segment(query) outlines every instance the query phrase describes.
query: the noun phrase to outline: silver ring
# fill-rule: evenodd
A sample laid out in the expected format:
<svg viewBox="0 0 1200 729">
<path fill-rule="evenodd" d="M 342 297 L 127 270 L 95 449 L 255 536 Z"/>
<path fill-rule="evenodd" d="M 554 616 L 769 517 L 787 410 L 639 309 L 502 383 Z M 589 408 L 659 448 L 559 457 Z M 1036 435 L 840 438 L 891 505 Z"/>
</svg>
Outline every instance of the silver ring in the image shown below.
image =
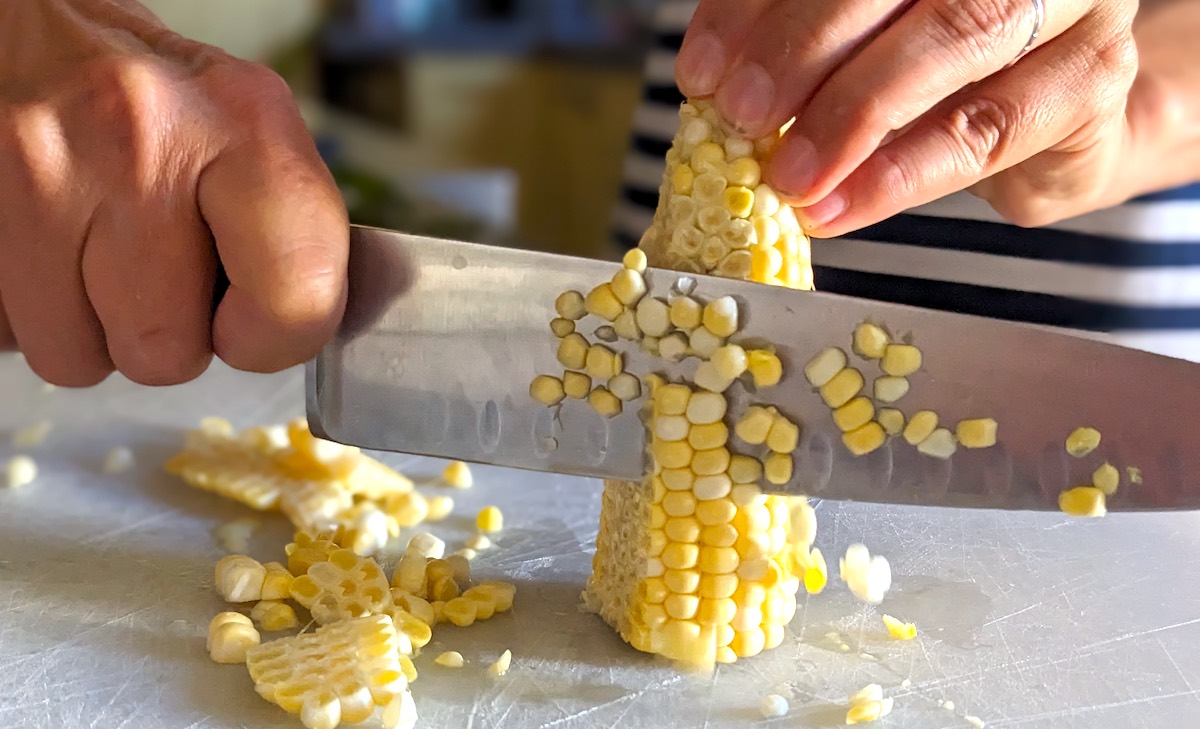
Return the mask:
<svg viewBox="0 0 1200 729">
<path fill-rule="evenodd" d="M 1026 44 L 1020 52 L 1009 65 L 1010 66 L 1014 64 L 1030 52 L 1039 36 L 1045 21 L 1045 7 L 1044 0 L 1032 0 L 1034 11 L 1034 26 L 1031 34 Z"/>
</svg>

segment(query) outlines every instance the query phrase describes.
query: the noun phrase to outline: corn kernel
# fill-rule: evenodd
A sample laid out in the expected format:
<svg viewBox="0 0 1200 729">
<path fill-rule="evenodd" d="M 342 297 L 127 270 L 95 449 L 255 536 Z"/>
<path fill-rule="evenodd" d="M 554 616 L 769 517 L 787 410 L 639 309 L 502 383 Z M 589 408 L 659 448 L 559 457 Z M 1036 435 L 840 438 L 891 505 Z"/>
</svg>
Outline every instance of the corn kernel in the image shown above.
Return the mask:
<svg viewBox="0 0 1200 729">
<path fill-rule="evenodd" d="M 746 410 L 742 417 L 735 426 L 735 434 L 744 442 L 750 445 L 759 445 L 764 444 L 777 417 L 777 411 L 772 407 L 752 406 Z"/>
<path fill-rule="evenodd" d="M 498 658 L 495 662 L 490 665 L 487 670 L 488 674 L 493 678 L 498 678 L 504 676 L 508 671 L 511 665 L 512 657 L 511 650 L 506 649 Z"/>
<path fill-rule="evenodd" d="M 911 623 L 905 623 L 890 615 L 884 614 L 881 619 L 890 636 L 898 640 L 910 640 L 916 637 L 917 631 L 915 624 Z"/>
<path fill-rule="evenodd" d="M 828 576 L 827 562 L 822 553 L 819 549 L 813 548 L 808 557 L 808 564 L 803 576 L 803 580 L 806 591 L 810 594 L 820 594 L 827 584 Z"/>
<path fill-rule="evenodd" d="M 670 330 L 671 325 L 668 305 L 660 299 L 646 297 L 639 302 L 635 310 L 635 320 L 638 327 L 644 334 L 650 337 L 664 337 Z"/>
<path fill-rule="evenodd" d="M 698 564 L 702 572 L 715 575 L 731 574 L 736 572 L 740 564 L 740 559 L 736 549 L 730 546 L 703 546 L 700 551 Z"/>
<path fill-rule="evenodd" d="M 462 668 L 465 663 L 464 657 L 458 651 L 447 651 L 438 655 L 434 661 L 437 665 L 450 668 Z"/>
<path fill-rule="evenodd" d="M 725 152 L 721 146 L 712 142 L 705 142 L 696 147 L 692 155 L 692 166 L 701 173 L 710 173 L 724 168 Z"/>
<path fill-rule="evenodd" d="M 806 364 L 804 370 L 806 378 L 814 387 L 823 387 L 832 380 L 835 376 L 844 371 L 847 365 L 847 358 L 845 352 L 838 348 L 830 347 L 820 352 Z"/>
<path fill-rule="evenodd" d="M 726 338 L 738 332 L 738 303 L 732 296 L 723 296 L 709 302 L 704 308 L 703 315 L 703 323 L 706 329 L 719 337 Z"/>
<path fill-rule="evenodd" d="M 779 453 L 773 453 L 765 459 L 764 468 L 764 474 L 768 482 L 775 485 L 783 485 L 787 483 L 791 480 L 793 471 L 793 461 L 790 455 Z"/>
<path fill-rule="evenodd" d="M 251 611 L 251 617 L 264 631 L 275 632 L 292 629 L 299 626 L 299 620 L 293 608 L 288 604 L 275 600 L 260 600 Z"/>
<path fill-rule="evenodd" d="M 694 451 L 690 469 L 698 476 L 710 476 L 718 474 L 724 474 L 729 465 L 731 458 L 728 449 L 722 447 L 710 449 Z"/>
<path fill-rule="evenodd" d="M 735 218 L 747 218 L 752 214 L 754 199 L 754 194 L 750 189 L 740 186 L 733 186 L 725 189 L 723 193 L 723 201 L 730 214 Z"/>
<path fill-rule="evenodd" d="M 957 451 L 957 440 L 953 432 L 946 428 L 937 428 L 926 438 L 917 445 L 918 452 L 933 457 L 944 459 L 950 458 Z"/>
<path fill-rule="evenodd" d="M 614 295 L 621 304 L 626 307 L 633 307 L 646 294 L 647 288 L 644 278 L 640 272 L 627 268 L 623 268 L 614 275 L 611 282 L 611 289 Z"/>
<path fill-rule="evenodd" d="M 585 359 L 585 366 L 587 374 L 595 379 L 604 380 L 614 377 L 623 371 L 623 356 L 602 345 L 596 344 L 590 347 Z"/>
<path fill-rule="evenodd" d="M 582 318 L 587 314 L 584 296 L 579 291 L 568 291 L 559 295 L 555 302 L 555 307 L 556 311 L 560 317 L 569 320 L 577 320 Z"/>
<path fill-rule="evenodd" d="M 623 309 L 622 303 L 615 293 L 610 283 L 603 283 L 589 292 L 585 298 L 585 308 L 588 313 L 610 322 L 616 319 Z"/>
<path fill-rule="evenodd" d="M 692 191 L 695 177 L 695 173 L 693 169 L 686 165 L 680 164 L 675 167 L 671 174 L 671 187 L 673 192 L 680 195 L 689 195 Z"/>
<path fill-rule="evenodd" d="M 914 414 L 909 420 L 903 431 L 903 436 L 910 445 L 918 445 L 925 440 L 938 428 L 938 416 L 934 411 L 922 410 Z"/>
<path fill-rule="evenodd" d="M 922 362 L 921 351 L 913 345 L 897 344 L 888 344 L 880 364 L 882 370 L 888 375 L 898 377 L 905 377 L 914 373 L 920 369 Z"/>
<path fill-rule="evenodd" d="M 752 484 L 758 481 L 762 473 L 762 463 L 755 458 L 743 455 L 733 455 L 728 472 L 730 477 L 735 484 Z"/>
<path fill-rule="evenodd" d="M 724 417 L 727 407 L 727 401 L 725 397 L 717 393 L 705 392 L 696 392 L 689 399 L 685 413 L 688 421 L 694 425 L 703 425 L 717 422 Z"/>
<path fill-rule="evenodd" d="M 648 260 L 645 252 L 638 248 L 632 248 L 623 256 L 623 264 L 625 268 L 633 270 L 639 273 L 644 274 L 648 264 Z"/>
<path fill-rule="evenodd" d="M 691 620 L 695 617 L 699 602 L 699 598 L 693 595 L 688 595 L 672 594 L 665 600 L 663 605 L 669 617 L 676 620 Z"/>
<path fill-rule="evenodd" d="M 694 450 L 707 450 L 724 446 L 728 440 L 728 428 L 722 421 L 703 425 L 691 426 L 687 434 L 687 440 Z"/>
<path fill-rule="evenodd" d="M 886 440 L 886 434 L 882 426 L 876 422 L 869 422 L 856 429 L 844 434 L 842 440 L 847 449 L 856 456 L 860 456 L 870 453 L 882 446 Z"/>
<path fill-rule="evenodd" d="M 230 611 L 223 611 L 214 616 L 210 622 L 206 639 L 206 650 L 211 650 L 212 637 L 218 627 L 225 624 L 234 623 L 249 626 L 254 626 L 251 618 L 241 613 Z"/>
<path fill-rule="evenodd" d="M 562 379 L 564 392 L 566 396 L 574 399 L 586 399 L 591 390 L 591 378 L 587 375 L 578 372 L 566 371 Z"/>
<path fill-rule="evenodd" d="M 991 418 L 961 420 L 957 425 L 955 431 L 958 441 L 966 448 L 987 448 L 995 445 L 997 441 L 997 422 Z"/>
<path fill-rule="evenodd" d="M 719 348 L 712 354 L 711 359 L 719 375 L 727 379 L 732 380 L 742 375 L 748 368 L 748 358 L 744 349 L 737 345 L 726 345 Z"/>
<path fill-rule="evenodd" d="M 684 415 L 693 392 L 685 385 L 679 384 L 666 384 L 656 389 L 653 396 L 655 407 L 661 415 Z"/>
<path fill-rule="evenodd" d="M 229 620 L 218 623 L 214 620 L 210 627 L 208 639 L 210 657 L 214 662 L 224 664 L 246 663 L 247 652 L 251 647 L 259 645 L 262 639 L 252 624 Z"/>
<path fill-rule="evenodd" d="M 665 568 L 669 570 L 686 570 L 696 566 L 699 555 L 699 546 L 695 544 L 673 543 L 666 547 L 661 558 Z"/>
<path fill-rule="evenodd" d="M 470 488 L 473 484 L 473 477 L 468 464 L 462 461 L 453 461 L 446 466 L 442 474 L 442 481 L 445 485 L 453 488 L 462 489 Z"/>
<path fill-rule="evenodd" d="M 562 338 L 559 342 L 557 350 L 557 359 L 565 368 L 573 370 L 582 370 L 586 365 L 589 344 L 586 339 L 577 332 Z"/>
<path fill-rule="evenodd" d="M 688 339 L 688 346 L 691 354 L 702 359 L 711 359 L 724 344 L 724 339 L 716 335 L 702 324 L 691 332 Z"/>
<path fill-rule="evenodd" d="M 539 375 L 533 379 L 530 385 L 530 396 L 535 400 L 547 406 L 556 405 L 564 399 L 565 393 L 562 380 L 548 375 Z"/>
<path fill-rule="evenodd" d="M 779 250 L 773 246 L 760 243 L 751 247 L 751 278 L 756 281 L 768 281 L 777 275 L 783 267 L 783 257 Z"/>
<path fill-rule="evenodd" d="M 679 361 L 688 353 L 689 347 L 689 340 L 686 334 L 682 332 L 675 332 L 660 339 L 658 347 L 660 357 L 665 360 L 675 362 Z"/>
<path fill-rule="evenodd" d="M 672 300 L 669 307 L 670 323 L 677 328 L 690 332 L 701 324 L 703 313 L 703 307 L 699 302 L 688 296 L 679 296 Z"/>
<path fill-rule="evenodd" d="M 714 393 L 722 393 L 732 385 L 732 380 L 724 377 L 719 373 L 715 365 L 710 361 L 700 362 L 693 376 L 693 380 L 696 385 L 704 390 Z"/>
<path fill-rule="evenodd" d="M 650 452 L 655 461 L 664 469 L 681 469 L 687 467 L 691 462 L 693 455 L 693 449 L 684 441 L 664 441 L 655 439 L 651 444 Z"/>
<path fill-rule="evenodd" d="M 882 403 L 893 403 L 904 397 L 908 393 L 910 386 L 909 380 L 902 377 L 881 376 L 874 379 L 873 390 L 875 399 Z"/>
<path fill-rule="evenodd" d="M 432 522 L 440 521 L 446 518 L 452 511 L 454 507 L 454 502 L 452 497 L 445 495 L 437 495 L 427 498 L 427 514 L 425 520 Z"/>
<path fill-rule="evenodd" d="M 695 518 L 689 517 L 669 519 L 664 526 L 665 536 L 676 543 L 692 544 L 698 540 L 701 530 L 701 525 Z"/>
<path fill-rule="evenodd" d="M 636 316 L 632 309 L 624 309 L 614 322 L 612 328 L 618 337 L 626 340 L 635 341 L 641 339 L 641 332 L 637 325 Z"/>
<path fill-rule="evenodd" d="M 236 603 L 252 602 L 261 599 L 263 585 L 266 578 L 266 568 L 256 560 L 244 555 L 230 555 L 219 560 L 215 567 L 215 584 L 217 591 L 227 602 Z"/>
<path fill-rule="evenodd" d="M 761 181 L 761 168 L 758 162 L 748 156 L 743 156 L 733 160 L 726 169 L 727 178 L 732 184 L 754 189 Z M 754 199 L 754 206 L 758 207 L 758 201 Z"/>
<path fill-rule="evenodd" d="M 38 469 L 36 463 L 32 458 L 24 455 L 18 455 L 9 459 L 6 465 L 6 474 L 5 487 L 12 489 L 21 488 L 30 484 L 37 479 Z"/>
<path fill-rule="evenodd" d="M 820 389 L 821 396 L 827 405 L 832 408 L 840 408 L 860 393 L 864 385 L 863 377 L 858 370 L 851 368 L 844 368 L 828 380 Z"/>
<path fill-rule="evenodd" d="M 892 408 L 880 408 L 876 415 L 876 419 L 884 429 L 885 433 L 890 436 L 899 435 L 902 431 L 905 424 L 904 415 L 900 410 Z"/>
<path fill-rule="evenodd" d="M 772 352 L 764 350 L 751 350 L 747 352 L 748 362 L 748 369 L 757 388 L 764 388 L 776 386 L 782 378 L 783 372 L 782 364 L 777 355 Z"/>
<path fill-rule="evenodd" d="M 1062 512 L 1072 516 L 1093 518 L 1102 517 L 1107 513 L 1105 493 L 1099 488 L 1092 486 L 1081 486 L 1063 491 L 1059 496 L 1059 507 Z"/>
<path fill-rule="evenodd" d="M 702 503 L 697 506 L 697 511 L 708 502 L 712 502 L 725 497 L 731 492 L 732 482 L 729 476 L 723 472 L 701 476 L 695 480 L 693 494 Z M 724 511 L 724 506 L 706 508 L 706 518 L 709 523 L 720 523 L 712 520 L 719 518 L 714 509 Z"/>
<path fill-rule="evenodd" d="M 1095 470 L 1092 477 L 1092 485 L 1099 489 L 1107 496 L 1113 495 L 1118 489 L 1120 481 L 1120 473 L 1115 467 L 1108 463 L 1105 463 Z"/>
<path fill-rule="evenodd" d="M 487 506 L 478 513 L 476 520 L 477 528 L 482 532 L 494 533 L 500 531 L 503 527 L 503 515 L 499 508 L 495 506 Z"/>
<path fill-rule="evenodd" d="M 776 453 L 791 453 L 795 451 L 798 445 L 800 430 L 799 426 L 792 422 L 782 415 L 776 415 L 767 436 L 766 444 L 770 450 Z"/>
<path fill-rule="evenodd" d="M 607 388 L 610 392 L 621 400 L 626 402 L 634 400 L 641 396 L 641 392 L 642 388 L 640 380 L 635 376 L 627 372 L 624 372 L 610 379 L 607 384 Z"/>
<path fill-rule="evenodd" d="M 1081 427 L 1074 430 L 1068 437 L 1066 443 L 1066 449 L 1069 454 L 1077 458 L 1081 458 L 1089 454 L 1099 446 L 1101 439 L 1101 433 L 1092 427 Z"/>
<path fill-rule="evenodd" d="M 694 495 L 690 492 L 678 491 L 674 491 L 666 494 L 663 499 L 662 509 L 667 516 L 674 517 L 683 517 L 690 516 L 694 513 L 696 505 L 696 500 Z"/>
<path fill-rule="evenodd" d="M 621 399 L 605 388 L 601 387 L 597 387 L 593 389 L 588 398 L 589 403 L 594 410 L 602 416 L 607 418 L 614 417 L 622 412 L 623 408 Z"/>
<path fill-rule="evenodd" d="M 552 320 L 550 324 L 550 329 L 555 336 L 560 338 L 565 337 L 575 332 L 575 322 L 569 319 L 559 317 Z"/>
<path fill-rule="evenodd" d="M 476 621 L 478 616 L 478 605 L 476 601 L 460 596 L 444 603 L 442 614 L 446 620 L 459 627 L 468 627 Z"/>
<path fill-rule="evenodd" d="M 855 329 L 853 339 L 853 349 L 860 356 L 866 359 L 881 359 L 885 354 L 886 349 L 890 342 L 890 337 L 880 326 L 865 321 Z"/>
</svg>

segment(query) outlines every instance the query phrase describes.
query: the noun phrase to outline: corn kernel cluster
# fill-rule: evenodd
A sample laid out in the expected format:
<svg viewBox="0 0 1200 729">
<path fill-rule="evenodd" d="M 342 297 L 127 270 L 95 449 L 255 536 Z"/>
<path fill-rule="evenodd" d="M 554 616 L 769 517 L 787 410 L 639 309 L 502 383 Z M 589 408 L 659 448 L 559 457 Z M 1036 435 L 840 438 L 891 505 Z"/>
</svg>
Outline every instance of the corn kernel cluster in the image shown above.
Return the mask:
<svg viewBox="0 0 1200 729">
<path fill-rule="evenodd" d="M 805 376 L 830 409 L 835 423 L 841 432 L 844 446 L 855 456 L 863 456 L 883 446 L 889 437 L 900 436 L 924 455 L 944 459 L 950 458 L 960 445 L 966 448 L 987 448 L 996 445 L 998 425 L 993 418 L 964 419 L 953 428 L 939 426 L 937 413 L 927 410 L 917 411 L 906 421 L 903 411 L 890 406 L 904 397 L 910 389 L 909 377 L 919 371 L 923 363 L 922 350 L 911 344 L 894 342 L 891 336 L 883 327 L 871 322 L 862 322 L 852 333 L 851 351 L 864 361 L 877 363 L 881 373 L 873 379 L 869 395 L 865 395 L 867 384 L 862 371 L 850 365 L 846 352 L 839 347 L 829 347 L 816 354 L 804 367 Z"/>
<path fill-rule="evenodd" d="M 1093 472 L 1090 484 L 1065 489 L 1059 495 L 1058 503 L 1061 511 L 1071 516 L 1095 518 L 1105 516 L 1107 512 L 1106 500 L 1116 493 L 1121 484 L 1121 472 L 1109 462 L 1105 462 Z M 1099 431 L 1090 427 L 1079 427 L 1072 431 L 1066 439 L 1065 448 L 1068 454 L 1076 458 L 1083 458 L 1091 454 L 1100 446 L 1102 438 Z M 1126 468 L 1127 480 L 1133 484 L 1141 483 L 1140 470 L 1131 466 Z"/>
<path fill-rule="evenodd" d="M 846 716 L 845 724 L 851 725 L 874 722 L 890 714 L 893 707 L 893 699 L 889 697 L 884 697 L 882 687 L 877 684 L 869 684 L 850 696 L 848 700 L 849 707 Z"/>
</svg>

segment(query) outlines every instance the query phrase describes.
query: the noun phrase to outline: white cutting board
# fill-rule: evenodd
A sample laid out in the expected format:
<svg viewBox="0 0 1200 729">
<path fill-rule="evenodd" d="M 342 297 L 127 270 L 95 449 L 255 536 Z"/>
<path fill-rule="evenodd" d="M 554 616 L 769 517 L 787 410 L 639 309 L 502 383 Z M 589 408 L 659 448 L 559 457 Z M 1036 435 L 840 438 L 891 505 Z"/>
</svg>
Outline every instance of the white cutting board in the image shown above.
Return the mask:
<svg viewBox="0 0 1200 729">
<path fill-rule="evenodd" d="M 434 528 L 454 545 L 470 535 L 474 512 L 489 502 L 502 506 L 507 524 L 495 547 L 474 562 L 478 574 L 514 579 L 519 586 L 514 612 L 468 629 L 441 626 L 418 664 L 422 677 L 413 685 L 423 727 L 584 729 L 651 727 L 658 729 L 752 726 L 815 728 L 841 725 L 846 694 L 877 681 L 896 699 L 895 712 L 877 726 L 916 729 L 969 728 L 962 715 L 975 714 L 993 728 L 1172 729 L 1197 725 L 1200 698 L 1200 518 L 1192 514 L 1128 516 L 1081 523 L 1056 515 L 905 509 L 821 503 L 819 544 L 834 562 L 849 542 L 860 540 L 892 559 L 896 585 L 882 609 L 917 623 L 922 632 L 916 642 L 890 642 L 882 634 L 877 611 L 856 604 L 840 584 L 803 603 L 782 648 L 703 678 L 686 676 L 623 645 L 599 619 L 577 611 L 596 528 L 600 485 L 586 480 L 478 467 L 472 491 L 448 491 L 458 502 L 457 514 Z M 11 454 L 7 436 L 14 427 L 47 417 L 57 425 L 43 447 L 32 452 L 43 471 L 37 483 L 18 491 L 0 491 L 0 728 L 209 729 L 300 727 L 298 722 L 256 696 L 243 667 L 213 665 L 203 650 L 207 622 L 223 605 L 210 589 L 212 564 L 221 556 L 212 529 L 249 511 L 191 489 L 160 472 L 160 464 L 180 442 L 181 430 L 207 415 L 223 415 L 241 426 L 282 420 L 302 413 L 302 373 L 267 377 L 239 374 L 218 365 L 193 385 L 161 390 L 141 389 L 117 378 L 93 390 L 45 392 L 18 357 L 0 356 L 0 458 Z M 278 559 L 289 531 L 280 517 L 267 516 L 251 550 L 261 559 Z M 139 458 L 135 470 L 118 477 L 98 475 L 104 453 L 117 444 L 130 446 Z M 759 719 L 757 704 L 767 691 L 790 696 L 792 713 L 769 722 Z M 386 459 L 414 476 L 438 474 L 438 462 L 389 455 Z M 514 651 L 509 675 L 492 681 L 483 670 L 505 647 Z M 460 650 L 470 663 L 461 671 L 438 668 L 431 658 L 446 649 Z M 847 655 L 825 636 L 833 630 L 854 647 Z"/>
</svg>

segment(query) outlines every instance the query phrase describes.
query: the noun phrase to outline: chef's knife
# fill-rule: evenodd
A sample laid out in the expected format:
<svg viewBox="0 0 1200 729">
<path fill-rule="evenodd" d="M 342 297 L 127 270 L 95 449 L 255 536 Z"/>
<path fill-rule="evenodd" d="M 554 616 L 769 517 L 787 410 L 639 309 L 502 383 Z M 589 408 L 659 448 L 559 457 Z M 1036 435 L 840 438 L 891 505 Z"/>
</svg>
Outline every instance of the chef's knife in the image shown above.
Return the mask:
<svg viewBox="0 0 1200 729">
<path fill-rule="evenodd" d="M 732 412 L 752 402 L 772 402 L 803 426 L 792 481 L 776 490 L 825 498 L 893 503 L 1042 510 L 1055 509 L 1062 489 L 1090 483 L 1092 471 L 1107 461 L 1121 470 L 1122 486 L 1108 501 L 1109 510 L 1200 509 L 1200 366 L 1050 329 L 844 297 L 649 268 L 646 275 L 650 296 L 669 297 L 681 284 L 703 299 L 729 294 L 740 302 L 742 340 L 774 343 L 786 369 L 781 384 L 757 395 L 737 384 L 729 391 Z M 577 399 L 550 409 L 529 397 L 529 382 L 539 374 L 563 375 L 550 325 L 557 295 L 569 289 L 585 293 L 617 272 L 620 264 L 427 238 L 355 226 L 352 232 L 349 304 L 342 330 L 308 367 L 307 404 L 310 426 L 316 435 L 365 448 L 451 458 L 542 471 L 637 480 L 646 472 L 645 435 L 638 400 L 607 420 Z M 825 347 L 840 346 L 870 383 L 879 365 L 854 357 L 850 345 L 853 328 L 868 320 L 917 345 L 923 352 L 923 369 L 910 377 L 911 390 L 895 405 L 907 414 L 932 409 L 950 429 L 961 419 L 990 417 L 999 422 L 997 446 L 962 449 L 946 460 L 924 455 L 899 437 L 861 458 L 848 452 L 825 404 L 804 377 L 803 365 Z M 669 364 L 621 341 L 628 372 L 677 375 L 696 363 Z M 1101 431 L 1101 447 L 1083 459 L 1066 454 L 1066 436 L 1082 425 Z M 578 323 L 590 341 L 601 322 L 591 317 Z"/>
</svg>

